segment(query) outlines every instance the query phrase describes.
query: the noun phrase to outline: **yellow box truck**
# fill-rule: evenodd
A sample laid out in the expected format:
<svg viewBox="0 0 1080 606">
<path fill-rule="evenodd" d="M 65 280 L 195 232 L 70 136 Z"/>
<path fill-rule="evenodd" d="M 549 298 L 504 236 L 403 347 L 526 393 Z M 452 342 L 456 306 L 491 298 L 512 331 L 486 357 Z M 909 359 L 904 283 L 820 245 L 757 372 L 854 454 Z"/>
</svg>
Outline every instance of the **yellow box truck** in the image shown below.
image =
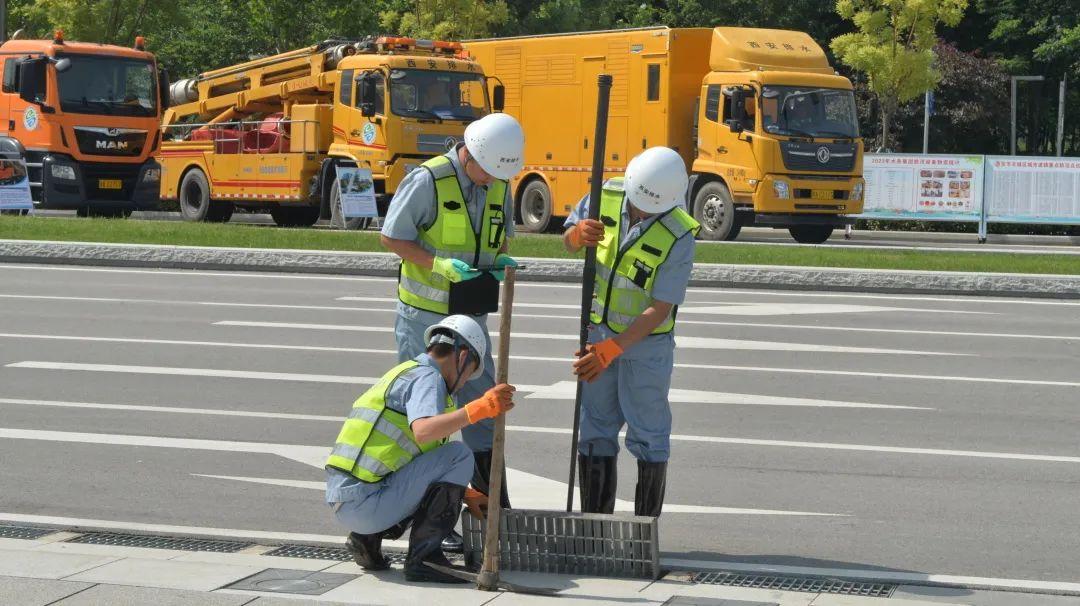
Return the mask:
<svg viewBox="0 0 1080 606">
<path fill-rule="evenodd" d="M 743 226 L 756 225 L 788 229 L 798 242 L 821 243 L 863 209 L 862 149 L 851 82 L 835 73 L 820 46 L 802 32 L 747 28 L 652 28 L 466 41 L 465 48 L 484 68 L 486 73 L 504 83 L 506 111 L 518 117 L 526 131 L 526 168 L 513 183 L 518 219 L 525 231 L 542 231 L 555 224 L 588 191 L 596 105 L 596 77 L 603 72 L 613 75 L 605 170 L 612 175 L 623 172 L 628 161 L 647 146 L 671 146 L 683 156 L 692 174 L 689 198 L 694 216 L 701 222 L 703 239 L 734 240 Z"/>
</svg>

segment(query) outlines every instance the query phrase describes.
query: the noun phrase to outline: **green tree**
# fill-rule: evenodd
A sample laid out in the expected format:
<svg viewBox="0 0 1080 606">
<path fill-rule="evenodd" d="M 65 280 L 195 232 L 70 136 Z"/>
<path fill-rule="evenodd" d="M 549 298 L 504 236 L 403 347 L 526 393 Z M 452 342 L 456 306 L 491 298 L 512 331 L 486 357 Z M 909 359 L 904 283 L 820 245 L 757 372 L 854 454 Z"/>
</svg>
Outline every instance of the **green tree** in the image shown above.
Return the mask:
<svg viewBox="0 0 1080 606">
<path fill-rule="evenodd" d="M 855 23 L 856 31 L 833 38 L 831 48 L 841 62 L 868 75 L 870 88 L 878 101 L 881 121 L 881 146 L 888 149 L 891 144 L 890 131 L 895 114 L 900 104 L 934 88 L 942 77 L 934 64 L 934 46 L 937 41 L 937 29 L 940 24 L 954 26 L 959 23 L 968 4 L 967 0 L 838 0 L 836 6 L 838 15 Z"/>
<path fill-rule="evenodd" d="M 177 18 L 180 11 L 180 3 L 163 0 L 38 0 L 34 2 L 13 2 L 11 8 L 11 24 L 8 29 L 26 28 L 27 37 L 44 37 L 50 35 L 52 29 L 63 29 L 67 38 L 74 40 L 125 45 L 132 44 L 136 35 L 145 35 L 149 38 L 153 37 L 167 21 Z"/>
<path fill-rule="evenodd" d="M 457 40 L 490 36 L 510 18 L 509 8 L 504 0 L 397 0 L 382 12 L 380 22 L 385 31 L 421 38 Z"/>
</svg>

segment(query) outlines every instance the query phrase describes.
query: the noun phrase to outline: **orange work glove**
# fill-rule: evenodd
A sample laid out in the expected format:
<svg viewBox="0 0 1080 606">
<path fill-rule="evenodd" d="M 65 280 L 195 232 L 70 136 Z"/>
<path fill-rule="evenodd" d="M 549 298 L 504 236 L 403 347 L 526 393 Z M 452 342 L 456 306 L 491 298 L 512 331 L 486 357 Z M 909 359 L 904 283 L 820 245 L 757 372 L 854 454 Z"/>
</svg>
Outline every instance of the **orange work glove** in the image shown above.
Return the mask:
<svg viewBox="0 0 1080 606">
<path fill-rule="evenodd" d="M 472 424 L 487 418 L 493 418 L 513 408 L 512 398 L 516 388 L 507 384 L 499 384 L 486 391 L 484 395 L 468 404 L 464 407 L 469 423 Z"/>
<path fill-rule="evenodd" d="M 482 520 L 486 518 L 488 502 L 488 495 L 482 493 L 476 490 L 471 487 L 467 487 L 464 496 L 464 502 L 470 513 L 478 520 Z"/>
<path fill-rule="evenodd" d="M 586 247 L 596 247 L 603 240 L 604 234 L 604 225 L 599 221 L 591 219 L 584 219 L 571 228 L 569 239 L 571 244 L 577 248 Z"/>
<path fill-rule="evenodd" d="M 574 373 L 582 380 L 589 382 L 596 380 L 605 369 L 619 356 L 623 353 L 623 349 L 611 338 L 586 347 L 587 353 L 573 363 Z M 582 352 L 578 351 L 579 357 Z"/>
</svg>

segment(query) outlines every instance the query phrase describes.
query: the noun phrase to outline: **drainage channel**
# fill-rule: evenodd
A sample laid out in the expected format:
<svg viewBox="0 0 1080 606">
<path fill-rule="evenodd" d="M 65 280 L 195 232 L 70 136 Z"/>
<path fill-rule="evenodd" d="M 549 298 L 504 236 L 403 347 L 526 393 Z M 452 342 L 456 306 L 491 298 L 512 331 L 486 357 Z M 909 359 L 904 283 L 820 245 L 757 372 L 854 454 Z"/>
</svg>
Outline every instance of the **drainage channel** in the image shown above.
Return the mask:
<svg viewBox="0 0 1080 606">
<path fill-rule="evenodd" d="M 34 540 L 59 531 L 57 529 L 9 525 L 0 525 L 0 538 L 11 539 L 15 539 Z"/>
<path fill-rule="evenodd" d="M 886 598 L 891 597 L 897 586 L 893 584 L 861 582 L 839 579 L 773 575 L 759 575 L 721 571 L 719 572 L 689 572 L 689 583 L 700 584 L 812 593 L 819 593 Z"/>
</svg>

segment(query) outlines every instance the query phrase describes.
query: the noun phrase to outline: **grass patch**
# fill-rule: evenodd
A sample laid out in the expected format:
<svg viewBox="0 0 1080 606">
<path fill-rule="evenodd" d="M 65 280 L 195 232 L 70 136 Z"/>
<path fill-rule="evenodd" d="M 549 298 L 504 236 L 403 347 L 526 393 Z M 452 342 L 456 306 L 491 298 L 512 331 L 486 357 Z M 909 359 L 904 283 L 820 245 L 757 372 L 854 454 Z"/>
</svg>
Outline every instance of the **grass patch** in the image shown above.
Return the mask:
<svg viewBox="0 0 1080 606">
<path fill-rule="evenodd" d="M 378 233 L 373 231 L 343 232 L 320 229 L 285 229 L 269 226 L 234 224 L 208 224 L 167 221 L 55 218 L 0 216 L 0 239 L 72 241 L 254 248 L 271 248 L 371 252 L 381 252 Z M 729 243 L 698 243 L 696 262 L 711 263 L 943 271 L 1022 273 L 1080 275 L 1080 255 L 919 251 L 902 249 L 837 248 Z M 513 243 L 513 255 L 525 257 L 568 258 L 560 238 L 553 235 L 520 235 Z"/>
</svg>

